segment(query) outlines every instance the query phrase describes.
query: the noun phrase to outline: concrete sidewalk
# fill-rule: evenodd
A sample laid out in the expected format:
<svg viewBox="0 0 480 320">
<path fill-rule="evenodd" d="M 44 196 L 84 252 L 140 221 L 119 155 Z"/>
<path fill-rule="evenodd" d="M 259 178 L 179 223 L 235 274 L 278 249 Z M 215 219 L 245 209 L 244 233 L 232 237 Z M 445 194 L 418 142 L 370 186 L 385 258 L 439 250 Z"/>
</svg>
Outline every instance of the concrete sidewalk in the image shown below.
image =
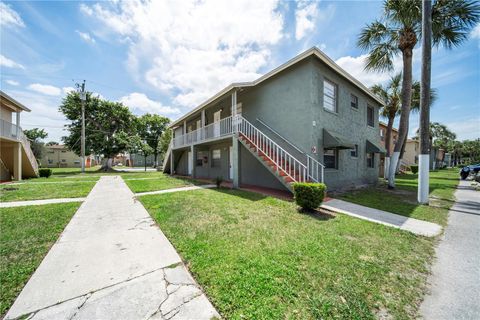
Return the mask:
<svg viewBox="0 0 480 320">
<path fill-rule="evenodd" d="M 136 193 L 135 196 L 154 195 L 159 194 L 163 194 L 176 192 L 189 191 L 193 190 L 204 189 L 215 188 L 216 186 L 217 185 L 210 184 L 209 185 L 193 186 L 182 187 L 169 189 L 161 190 Z"/>
<path fill-rule="evenodd" d="M 16 201 L 8 202 L 4 202 L 0 203 L 0 208 L 6 208 L 14 207 L 29 206 L 36 205 L 55 204 L 61 203 L 76 202 L 82 202 L 86 200 L 86 198 L 60 198 L 56 199 L 52 199 L 34 200 Z"/>
<path fill-rule="evenodd" d="M 442 230 L 441 226 L 437 224 L 400 215 L 360 205 L 337 199 L 330 199 L 322 204 L 321 207 L 325 209 L 338 212 L 358 218 L 392 227 L 411 232 L 415 234 L 430 237 L 436 236 L 440 234 Z"/>
<path fill-rule="evenodd" d="M 457 319 L 480 319 L 480 192 L 473 189 L 470 185 L 471 181 L 461 181 L 455 194 L 456 200 L 449 213 L 448 225 L 441 241 L 436 250 L 437 259 L 432 269 L 432 273 L 429 279 L 430 291 L 421 306 L 420 311 L 423 317 L 428 320 Z"/>
<path fill-rule="evenodd" d="M 30 319 L 190 319 L 209 319 L 219 315 L 189 274 L 172 245 L 153 221 L 141 203 L 134 200 L 134 195 L 119 176 L 105 176 L 100 179 L 49 252 L 24 288 L 7 314 L 6 320 L 28 315 Z"/>
</svg>

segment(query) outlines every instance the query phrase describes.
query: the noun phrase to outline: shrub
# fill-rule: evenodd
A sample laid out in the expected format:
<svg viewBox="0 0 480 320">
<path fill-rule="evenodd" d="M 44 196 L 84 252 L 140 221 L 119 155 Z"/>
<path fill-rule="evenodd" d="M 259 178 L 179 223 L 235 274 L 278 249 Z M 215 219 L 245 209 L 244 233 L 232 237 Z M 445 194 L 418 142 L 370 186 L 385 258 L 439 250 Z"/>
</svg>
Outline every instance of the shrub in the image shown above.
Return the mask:
<svg viewBox="0 0 480 320">
<path fill-rule="evenodd" d="M 326 189 L 326 185 L 322 183 L 294 183 L 293 188 L 295 201 L 302 209 L 307 210 L 311 210 L 319 207 L 323 200 L 325 195 Z"/>
<path fill-rule="evenodd" d="M 224 180 L 222 176 L 217 176 L 215 179 L 215 181 L 217 188 L 220 188 L 221 184 L 223 181 Z"/>
<path fill-rule="evenodd" d="M 39 171 L 39 176 L 45 178 L 47 178 L 51 176 L 52 174 L 52 170 L 48 168 L 40 168 Z"/>
<path fill-rule="evenodd" d="M 410 169 L 413 174 L 417 174 L 419 169 L 418 166 L 419 165 L 412 165 L 411 164 Z"/>
</svg>

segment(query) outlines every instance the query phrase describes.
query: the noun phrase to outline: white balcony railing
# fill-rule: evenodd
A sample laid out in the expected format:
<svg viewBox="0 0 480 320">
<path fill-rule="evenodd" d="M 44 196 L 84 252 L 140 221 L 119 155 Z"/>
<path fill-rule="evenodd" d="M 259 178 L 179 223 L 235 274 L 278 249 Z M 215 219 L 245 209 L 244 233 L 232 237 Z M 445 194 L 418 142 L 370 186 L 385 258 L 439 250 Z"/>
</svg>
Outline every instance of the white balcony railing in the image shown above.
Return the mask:
<svg viewBox="0 0 480 320">
<path fill-rule="evenodd" d="M 224 118 L 219 121 L 172 139 L 172 148 L 177 148 L 219 138 L 237 133 L 250 141 L 255 146 L 256 150 L 260 152 L 267 157 L 282 171 L 294 181 L 301 182 L 307 181 L 324 182 L 324 165 L 307 154 L 305 162 L 300 161 L 284 149 L 260 130 L 240 115 Z"/>
<path fill-rule="evenodd" d="M 177 137 L 173 138 L 173 148 L 177 148 L 205 141 L 219 138 L 230 135 L 234 133 L 233 129 L 232 120 L 232 116 L 225 118 L 201 128 Z"/>
<path fill-rule="evenodd" d="M 5 120 L 0 119 L 0 135 L 6 138 L 16 140 L 22 143 L 25 151 L 30 162 L 35 172 L 38 172 L 38 164 L 34 155 L 31 149 L 30 142 L 23 132 L 20 127 Z"/>
</svg>

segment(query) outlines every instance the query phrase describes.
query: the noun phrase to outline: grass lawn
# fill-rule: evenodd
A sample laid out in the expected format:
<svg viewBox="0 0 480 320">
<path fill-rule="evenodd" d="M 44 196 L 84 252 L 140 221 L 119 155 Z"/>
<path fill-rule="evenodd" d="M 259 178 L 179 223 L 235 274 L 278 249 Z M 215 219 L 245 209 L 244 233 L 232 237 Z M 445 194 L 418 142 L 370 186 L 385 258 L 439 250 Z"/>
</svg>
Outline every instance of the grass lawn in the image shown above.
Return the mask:
<svg viewBox="0 0 480 320">
<path fill-rule="evenodd" d="M 50 184 L 42 183 L 33 183 L 35 182 L 15 185 L 10 185 L 6 184 L 0 186 L 0 202 L 5 202 L 27 200 L 52 199 L 55 198 L 69 198 L 86 197 L 95 184 L 97 182 L 72 181 L 72 183 L 65 184 L 61 183 L 54 183 Z"/>
<path fill-rule="evenodd" d="M 190 179 L 185 179 L 176 177 L 172 177 L 168 175 L 162 173 L 159 175 L 149 175 L 144 178 L 148 178 L 152 177 L 154 179 L 141 179 L 143 178 L 136 175 L 130 175 L 126 174 L 122 175 L 125 182 L 131 190 L 135 193 L 153 191 L 169 189 L 181 187 L 191 186 L 203 183 Z"/>
<path fill-rule="evenodd" d="M 28 280 L 40 263 L 50 248 L 54 243 L 79 206 L 79 203 L 68 203 L 64 204 L 58 204 L 10 208 L 0 208 L 0 284 L 1 288 L 0 293 L 0 318 L 4 315 Z"/>
<path fill-rule="evenodd" d="M 448 210 L 454 203 L 454 195 L 455 189 L 459 181 L 458 169 L 446 169 L 430 172 L 430 205 L 419 205 L 417 202 L 417 191 L 418 175 L 410 174 L 403 174 L 396 177 L 396 190 L 388 190 L 384 181 L 379 186 L 350 192 L 345 194 L 339 195 L 338 198 L 355 203 L 367 206 L 422 220 L 430 221 L 445 226 L 447 222 Z"/>
<path fill-rule="evenodd" d="M 317 319 L 321 318 L 354 319 L 392 318 L 405 319 L 414 318 L 424 291 L 424 285 L 433 251 L 433 239 L 415 236 L 409 233 L 339 214 L 334 217 L 318 214 L 299 214 L 294 203 L 239 190 L 210 189 L 140 197 L 141 201 L 182 256 L 191 271 L 223 317 L 230 319 Z"/>
</svg>

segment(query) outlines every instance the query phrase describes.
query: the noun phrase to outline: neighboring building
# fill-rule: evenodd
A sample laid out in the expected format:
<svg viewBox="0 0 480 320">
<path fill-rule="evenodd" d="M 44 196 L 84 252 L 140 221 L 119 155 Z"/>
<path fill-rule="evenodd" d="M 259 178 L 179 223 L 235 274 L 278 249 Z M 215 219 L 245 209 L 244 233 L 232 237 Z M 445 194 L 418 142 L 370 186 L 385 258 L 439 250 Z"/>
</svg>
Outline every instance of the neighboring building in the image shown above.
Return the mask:
<svg viewBox="0 0 480 320">
<path fill-rule="evenodd" d="M 30 143 L 22 131 L 20 120 L 20 115 L 23 111 L 28 112 L 32 111 L 2 91 L 0 91 L 0 181 L 20 180 L 23 178 L 37 177 L 38 173 L 38 165 L 34 155 L 30 147 Z M 15 113 L 15 125 L 12 119 Z"/>
<path fill-rule="evenodd" d="M 146 167 L 153 167 L 154 163 L 154 155 L 148 155 L 145 160 L 144 156 L 140 154 L 120 153 L 114 157 L 114 165 L 117 166 L 140 167 L 144 167 L 146 162 Z"/>
<path fill-rule="evenodd" d="M 383 123 L 384 122 L 379 122 L 380 134 L 381 143 L 384 149 L 385 147 L 386 149 L 386 140 L 387 124 Z M 396 142 L 398 139 L 398 131 L 396 128 L 392 128 L 392 131 L 390 139 L 390 155 L 392 155 L 393 154 L 394 146 Z M 385 154 L 382 153 L 380 156 L 379 173 L 379 174 L 382 178 L 384 176 L 385 164 Z"/>
<path fill-rule="evenodd" d="M 234 188 L 243 184 L 291 190 L 291 181 L 324 181 L 330 190 L 352 187 L 377 182 L 380 153 L 384 151 L 380 139 L 378 115 L 383 102 L 370 91 L 317 48 L 312 48 L 252 82 L 232 84 L 193 110 L 172 123 L 173 135 L 172 142 L 164 162 L 164 171 L 196 178 L 213 178 L 220 176 L 233 182 Z"/>
<path fill-rule="evenodd" d="M 53 145 L 49 146 L 45 146 L 45 151 L 42 159 L 41 160 L 41 166 L 51 168 L 70 168 L 81 167 L 81 157 L 77 155 L 72 151 L 71 151 L 64 145 Z M 87 168 L 96 165 L 95 157 L 91 156 L 86 156 L 85 165 Z"/>
<path fill-rule="evenodd" d="M 418 164 L 418 160 L 420 149 L 420 145 L 419 140 L 411 139 L 407 139 L 407 141 L 405 147 L 405 151 L 402 159 L 406 166 L 414 165 Z"/>
</svg>

